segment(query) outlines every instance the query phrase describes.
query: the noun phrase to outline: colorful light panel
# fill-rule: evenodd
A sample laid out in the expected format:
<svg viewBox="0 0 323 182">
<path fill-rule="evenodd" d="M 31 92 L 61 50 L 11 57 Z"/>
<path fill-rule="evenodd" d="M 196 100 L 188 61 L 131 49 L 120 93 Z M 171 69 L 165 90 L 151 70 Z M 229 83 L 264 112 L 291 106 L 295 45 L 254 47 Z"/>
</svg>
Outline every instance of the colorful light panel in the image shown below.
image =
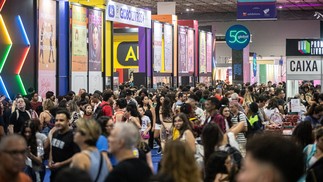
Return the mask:
<svg viewBox="0 0 323 182">
<path fill-rule="evenodd" d="M 23 83 L 20 75 L 19 74 L 15 76 L 15 78 L 21 91 L 22 91 L 22 95 L 27 95 L 27 93 Z"/>
<path fill-rule="evenodd" d="M 1 11 L 6 1 L 7 0 L 0 0 L 0 11 Z"/>
<path fill-rule="evenodd" d="M 8 93 L 7 88 L 6 88 L 2 78 L 0 75 L 0 89 L 3 88 L 2 91 L 5 93 L 6 97 L 10 99 L 11 101 L 11 99 Z"/>
<path fill-rule="evenodd" d="M 12 46 L 12 42 L 7 29 L 3 19 L 1 15 L 0 16 L 0 30 L 1 30 L 0 32 L 3 32 L 4 39 L 4 43 L 8 45 L 7 46 L 3 54 L 3 57 L 0 57 L 0 72 L 1 74 L 4 65 L 6 61 Z"/>
</svg>

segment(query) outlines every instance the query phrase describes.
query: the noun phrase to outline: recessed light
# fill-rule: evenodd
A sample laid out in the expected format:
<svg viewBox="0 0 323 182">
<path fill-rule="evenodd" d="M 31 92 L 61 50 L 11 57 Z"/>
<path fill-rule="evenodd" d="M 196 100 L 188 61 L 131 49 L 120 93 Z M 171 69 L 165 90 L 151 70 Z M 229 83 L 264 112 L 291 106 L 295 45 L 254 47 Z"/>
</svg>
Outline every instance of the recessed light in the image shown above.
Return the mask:
<svg viewBox="0 0 323 182">
<path fill-rule="evenodd" d="M 191 9 L 191 11 L 194 11 L 194 9 Z"/>
<path fill-rule="evenodd" d="M 277 7 L 280 9 L 282 9 L 284 7 L 280 5 L 280 6 Z"/>
<path fill-rule="evenodd" d="M 186 10 L 187 12 L 191 10 L 187 8 Z"/>
</svg>

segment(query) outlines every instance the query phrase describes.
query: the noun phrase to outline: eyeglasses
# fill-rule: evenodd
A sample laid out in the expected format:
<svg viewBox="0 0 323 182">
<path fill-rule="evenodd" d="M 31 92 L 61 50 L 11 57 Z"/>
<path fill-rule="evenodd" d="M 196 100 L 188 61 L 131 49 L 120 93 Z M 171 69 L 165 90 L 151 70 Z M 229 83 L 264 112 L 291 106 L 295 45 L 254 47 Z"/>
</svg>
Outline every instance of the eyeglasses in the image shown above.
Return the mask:
<svg viewBox="0 0 323 182">
<path fill-rule="evenodd" d="M 12 156 L 24 155 L 24 157 L 27 153 L 27 150 L 26 149 L 24 150 L 10 150 L 12 151 L 8 150 L 4 150 L 3 152 L 8 154 Z"/>
</svg>

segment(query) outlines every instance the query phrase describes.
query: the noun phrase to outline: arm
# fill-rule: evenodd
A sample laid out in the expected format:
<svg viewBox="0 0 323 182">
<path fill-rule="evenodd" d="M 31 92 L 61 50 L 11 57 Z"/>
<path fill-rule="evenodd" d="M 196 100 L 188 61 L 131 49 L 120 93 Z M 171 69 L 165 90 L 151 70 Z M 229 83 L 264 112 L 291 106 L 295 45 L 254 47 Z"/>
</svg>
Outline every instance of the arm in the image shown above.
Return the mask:
<svg viewBox="0 0 323 182">
<path fill-rule="evenodd" d="M 235 125 L 230 128 L 230 131 L 234 133 L 234 135 L 238 135 L 237 134 L 242 132 L 245 131 L 245 121 L 240 121 L 239 123 Z"/>
<path fill-rule="evenodd" d="M 33 161 L 39 165 L 43 164 L 42 163 L 42 156 L 35 156 L 35 155 L 31 153 L 30 148 L 28 148 L 27 157 L 31 159 Z"/>
<path fill-rule="evenodd" d="M 108 153 L 107 152 L 103 152 L 101 153 L 104 158 L 106 161 L 108 168 L 108 169 L 110 173 L 113 169 L 110 159 L 109 160 Z"/>
<path fill-rule="evenodd" d="M 147 152 L 149 153 L 146 153 L 146 159 L 147 163 L 153 173 L 154 171 L 153 165 L 152 161 L 151 152 Z"/>
<path fill-rule="evenodd" d="M 186 130 L 184 133 L 185 137 L 185 139 L 188 145 L 192 150 L 195 154 L 196 148 L 195 143 L 195 139 L 193 134 L 190 130 Z"/>
<path fill-rule="evenodd" d="M 155 127 L 156 119 L 156 115 L 154 107 L 151 106 L 150 112 L 151 110 L 153 120 L 152 121 L 152 131 L 154 131 Z"/>
</svg>

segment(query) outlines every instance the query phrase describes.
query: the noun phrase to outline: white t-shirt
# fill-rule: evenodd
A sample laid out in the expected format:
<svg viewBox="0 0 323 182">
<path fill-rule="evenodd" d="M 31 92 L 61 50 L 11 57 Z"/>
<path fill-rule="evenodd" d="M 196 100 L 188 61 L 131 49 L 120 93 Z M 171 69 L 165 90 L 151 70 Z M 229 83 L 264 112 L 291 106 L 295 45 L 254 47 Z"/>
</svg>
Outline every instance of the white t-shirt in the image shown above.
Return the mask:
<svg viewBox="0 0 323 182">
<path fill-rule="evenodd" d="M 144 117 L 143 115 L 141 119 L 142 123 L 141 130 L 142 132 L 146 130 L 148 127 L 148 126 L 151 122 L 150 118 L 149 117 L 144 115 Z"/>
</svg>

